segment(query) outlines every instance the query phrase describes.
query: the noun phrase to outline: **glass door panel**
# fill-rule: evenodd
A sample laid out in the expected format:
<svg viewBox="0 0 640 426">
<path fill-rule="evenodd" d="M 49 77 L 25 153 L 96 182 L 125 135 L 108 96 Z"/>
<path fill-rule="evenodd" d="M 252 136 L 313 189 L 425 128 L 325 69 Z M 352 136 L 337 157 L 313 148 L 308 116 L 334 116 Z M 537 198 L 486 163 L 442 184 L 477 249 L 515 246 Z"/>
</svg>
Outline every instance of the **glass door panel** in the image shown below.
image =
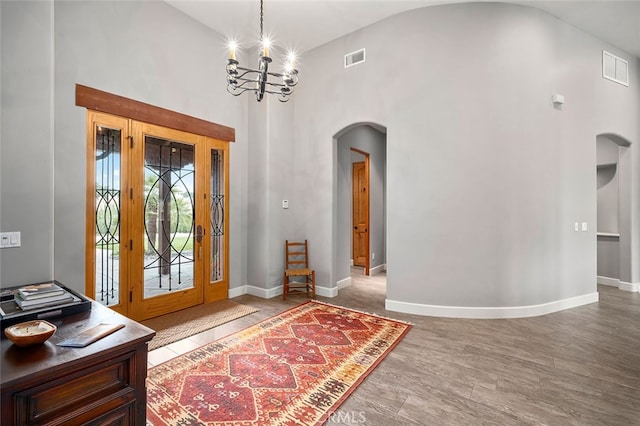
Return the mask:
<svg viewBox="0 0 640 426">
<path fill-rule="evenodd" d="M 97 126 L 96 135 L 95 180 L 96 184 L 95 193 L 95 277 L 96 287 L 95 296 L 98 301 L 108 306 L 120 304 L 119 277 L 119 261 L 121 234 L 120 236 L 121 200 L 120 167 L 122 131 L 118 129 L 112 129 L 105 126 Z"/>
<path fill-rule="evenodd" d="M 121 254 L 124 249 L 127 234 L 122 225 L 127 206 L 127 200 L 122 198 L 123 174 L 128 146 L 125 142 L 128 137 L 128 120 L 91 111 L 87 115 L 87 176 L 87 206 L 86 237 L 86 268 L 87 296 L 126 315 L 127 307 L 123 300 L 126 293 L 126 261 Z"/>
<path fill-rule="evenodd" d="M 193 145 L 145 136 L 144 183 L 144 216 L 145 220 L 144 255 L 144 299 L 182 289 L 194 288 L 194 262 L 195 202 L 194 196 L 195 178 L 195 149 Z"/>
<path fill-rule="evenodd" d="M 208 192 L 206 196 L 208 200 L 206 215 L 208 219 L 208 228 L 205 233 L 206 246 L 205 255 L 208 261 L 205 267 L 208 283 L 206 289 L 206 301 L 210 302 L 228 298 L 229 268 L 228 256 L 229 244 L 228 234 L 229 230 L 229 212 L 228 205 L 229 181 L 228 177 L 229 169 L 228 143 L 208 138 L 208 158 L 206 158 L 208 170 L 207 179 L 205 183 Z"/>
<path fill-rule="evenodd" d="M 223 280 L 225 275 L 225 230 L 224 226 L 225 202 L 224 150 L 211 149 L 210 197 L 210 282 L 213 283 Z"/>
</svg>

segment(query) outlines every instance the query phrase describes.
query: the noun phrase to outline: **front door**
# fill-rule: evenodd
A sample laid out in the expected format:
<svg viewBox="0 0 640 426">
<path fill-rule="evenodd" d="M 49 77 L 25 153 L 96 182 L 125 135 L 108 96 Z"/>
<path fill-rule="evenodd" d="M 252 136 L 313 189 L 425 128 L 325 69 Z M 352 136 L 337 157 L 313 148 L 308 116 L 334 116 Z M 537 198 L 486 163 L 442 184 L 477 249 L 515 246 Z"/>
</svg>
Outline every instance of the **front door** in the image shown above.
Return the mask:
<svg viewBox="0 0 640 426">
<path fill-rule="evenodd" d="M 228 166 L 227 143 L 203 136 L 89 111 L 89 118 L 95 138 L 93 155 L 87 157 L 95 162 L 93 173 L 95 183 L 87 195 L 95 194 L 87 216 L 93 215 L 93 226 L 87 225 L 88 243 L 87 278 L 95 282 L 87 294 L 108 306 L 136 320 L 143 320 L 206 302 L 227 298 L 228 244 L 227 198 L 228 188 Z"/>
<path fill-rule="evenodd" d="M 205 199 L 196 195 L 204 192 L 202 187 L 204 169 L 201 157 L 205 150 L 206 141 L 200 136 L 143 123 L 135 123 L 133 127 L 134 146 L 132 160 L 135 173 L 131 176 L 133 240 L 131 271 L 133 318 L 146 319 L 203 303 L 203 246 Z"/>
</svg>

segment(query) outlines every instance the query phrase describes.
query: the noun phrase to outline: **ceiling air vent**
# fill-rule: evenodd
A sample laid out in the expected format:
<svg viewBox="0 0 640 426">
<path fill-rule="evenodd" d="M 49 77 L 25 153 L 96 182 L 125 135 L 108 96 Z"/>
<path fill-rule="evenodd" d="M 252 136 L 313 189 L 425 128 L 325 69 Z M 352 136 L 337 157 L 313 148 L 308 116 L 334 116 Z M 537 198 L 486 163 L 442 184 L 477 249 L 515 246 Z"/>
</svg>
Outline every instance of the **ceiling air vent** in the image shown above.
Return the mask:
<svg viewBox="0 0 640 426">
<path fill-rule="evenodd" d="M 356 65 L 365 61 L 365 48 L 349 53 L 344 56 L 344 67 L 347 68 Z"/>
<path fill-rule="evenodd" d="M 610 80 L 626 86 L 629 85 L 628 62 L 610 53 L 603 50 L 603 77 Z"/>
</svg>

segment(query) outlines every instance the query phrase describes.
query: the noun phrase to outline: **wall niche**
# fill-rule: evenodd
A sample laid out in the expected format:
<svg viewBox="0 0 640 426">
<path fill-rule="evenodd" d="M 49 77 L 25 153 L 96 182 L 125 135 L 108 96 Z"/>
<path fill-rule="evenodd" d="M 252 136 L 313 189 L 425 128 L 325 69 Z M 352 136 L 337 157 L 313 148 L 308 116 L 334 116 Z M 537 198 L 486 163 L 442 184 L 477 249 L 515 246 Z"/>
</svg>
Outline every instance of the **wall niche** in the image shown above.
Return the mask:
<svg viewBox="0 0 640 426">
<path fill-rule="evenodd" d="M 616 281 L 620 279 L 620 263 L 619 224 L 618 220 L 619 214 L 619 172 L 618 167 L 620 146 L 609 138 L 603 137 L 597 137 L 597 163 L 596 168 L 597 176 L 597 272 L 600 282 L 610 279 Z"/>
</svg>

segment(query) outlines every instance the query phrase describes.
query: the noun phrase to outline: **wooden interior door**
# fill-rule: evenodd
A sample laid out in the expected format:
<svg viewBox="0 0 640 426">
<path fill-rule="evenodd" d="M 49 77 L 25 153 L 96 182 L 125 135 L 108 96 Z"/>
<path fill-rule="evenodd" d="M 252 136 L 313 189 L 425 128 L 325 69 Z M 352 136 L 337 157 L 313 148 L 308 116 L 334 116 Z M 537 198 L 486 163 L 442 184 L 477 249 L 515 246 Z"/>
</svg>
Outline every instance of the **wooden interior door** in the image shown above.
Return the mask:
<svg viewBox="0 0 640 426">
<path fill-rule="evenodd" d="M 353 226 L 353 260 L 355 266 L 361 266 L 365 268 L 365 274 L 369 275 L 369 197 L 368 156 L 366 156 L 365 162 L 354 162 L 352 166 L 353 198 L 352 206 L 353 214 L 353 218 L 352 222 Z"/>
</svg>

